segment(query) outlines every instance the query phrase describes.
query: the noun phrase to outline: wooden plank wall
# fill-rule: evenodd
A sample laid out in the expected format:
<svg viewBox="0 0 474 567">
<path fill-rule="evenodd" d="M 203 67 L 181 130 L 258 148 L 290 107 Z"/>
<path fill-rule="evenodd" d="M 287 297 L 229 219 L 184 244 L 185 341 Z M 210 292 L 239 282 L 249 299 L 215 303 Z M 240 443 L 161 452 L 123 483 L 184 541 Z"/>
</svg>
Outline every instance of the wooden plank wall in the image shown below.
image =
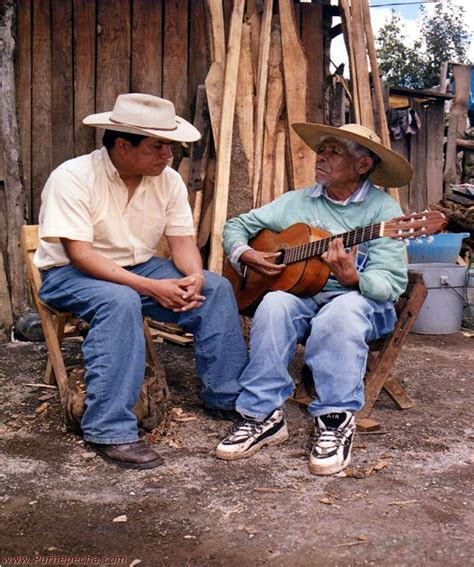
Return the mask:
<svg viewBox="0 0 474 567">
<path fill-rule="evenodd" d="M 407 135 L 402 139 L 392 142 L 392 148 L 409 160 L 414 169 L 414 174 L 410 185 L 399 190 L 402 209 L 407 213 L 422 210 L 429 206 L 439 202 L 443 196 L 443 164 L 444 154 L 443 149 L 444 127 L 444 101 L 432 101 L 428 104 L 422 104 L 414 100 L 410 103 L 417 113 L 421 121 L 421 127 L 416 135 Z"/>
<path fill-rule="evenodd" d="M 27 194 L 27 221 L 37 223 L 42 188 L 51 170 L 67 159 L 90 152 L 100 143 L 99 132 L 82 125 L 82 118 L 88 114 L 110 110 L 117 95 L 126 92 L 145 92 L 169 98 L 175 103 L 178 114 L 191 121 L 194 117 L 197 89 L 203 83 L 210 66 L 210 58 L 206 0 L 17 0 L 18 18 L 16 73 L 18 114 L 25 190 Z M 300 4 L 295 0 L 295 12 L 312 79 L 308 86 L 308 120 L 324 121 L 322 10 L 320 2 Z M 225 23 L 228 32 L 233 0 L 223 0 Z"/>
<path fill-rule="evenodd" d="M 210 65 L 206 21 L 206 0 L 17 0 L 18 20 L 16 71 L 17 100 L 25 190 L 27 194 L 27 221 L 35 224 L 39 212 L 41 191 L 51 170 L 67 159 L 90 152 L 100 143 L 95 130 L 82 125 L 82 118 L 88 114 L 110 110 L 118 93 L 145 92 L 169 98 L 175 102 L 178 114 L 192 121 L 198 85 L 203 83 Z"/>
<path fill-rule="evenodd" d="M 25 190 L 27 194 L 27 221 L 37 223 L 42 188 L 52 169 L 69 158 L 89 152 L 100 143 L 95 130 L 82 125 L 82 118 L 88 114 L 110 110 L 117 95 L 124 92 L 147 92 L 172 99 L 180 115 L 192 121 L 195 110 L 197 87 L 203 83 L 210 66 L 206 0 L 18 0 L 18 22 L 16 73 L 18 114 Z M 309 121 L 324 122 L 324 77 L 327 71 L 324 53 L 328 30 L 321 2 L 299 3 L 295 0 L 295 15 L 309 70 L 307 115 Z M 420 170 L 410 188 L 401 198 L 406 211 L 438 200 L 442 197 L 441 175 L 442 157 L 436 139 L 426 133 L 410 141 L 401 141 L 396 147 L 410 159 L 415 159 Z M 420 110 L 422 120 L 428 129 L 442 130 L 441 106 Z M 227 32 L 233 4 L 232 0 L 222 0 Z"/>
</svg>

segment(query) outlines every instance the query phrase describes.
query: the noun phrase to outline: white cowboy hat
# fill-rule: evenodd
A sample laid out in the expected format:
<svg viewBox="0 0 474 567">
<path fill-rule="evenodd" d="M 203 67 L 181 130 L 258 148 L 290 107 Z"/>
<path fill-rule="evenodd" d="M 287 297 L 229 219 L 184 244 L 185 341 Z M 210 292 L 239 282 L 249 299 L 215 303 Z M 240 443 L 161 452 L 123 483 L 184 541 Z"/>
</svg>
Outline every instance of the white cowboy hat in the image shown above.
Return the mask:
<svg viewBox="0 0 474 567">
<path fill-rule="evenodd" d="M 200 132 L 190 123 L 175 114 L 175 108 L 172 102 L 154 95 L 135 93 L 118 95 L 112 111 L 89 115 L 83 119 L 83 123 L 89 126 L 159 138 L 172 141 L 183 142 L 194 142 L 201 137 Z"/>
<path fill-rule="evenodd" d="M 404 157 L 392 150 L 382 145 L 380 138 L 371 130 L 358 124 L 347 124 L 340 127 L 333 127 L 320 124 L 304 123 L 295 123 L 291 125 L 295 131 L 310 148 L 315 151 L 323 136 L 334 136 L 353 141 L 367 148 L 377 155 L 381 161 L 376 167 L 369 177 L 372 182 L 378 185 L 386 187 L 400 187 L 406 185 L 410 182 L 413 172 L 412 166 Z"/>
</svg>

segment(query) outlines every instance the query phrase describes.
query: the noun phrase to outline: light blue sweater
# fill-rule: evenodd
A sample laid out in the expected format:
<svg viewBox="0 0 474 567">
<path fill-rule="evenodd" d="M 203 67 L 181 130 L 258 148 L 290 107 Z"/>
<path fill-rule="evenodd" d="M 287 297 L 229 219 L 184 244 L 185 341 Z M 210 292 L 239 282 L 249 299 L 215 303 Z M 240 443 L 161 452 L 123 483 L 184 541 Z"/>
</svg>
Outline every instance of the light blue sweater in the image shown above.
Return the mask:
<svg viewBox="0 0 474 567">
<path fill-rule="evenodd" d="M 401 208 L 389 195 L 377 189 L 371 183 L 364 201 L 351 201 L 345 204 L 334 202 L 322 195 L 314 196 L 318 194 L 314 187 L 288 192 L 273 202 L 232 219 L 226 223 L 223 235 L 223 243 L 225 251 L 228 256 L 239 245 L 245 244 L 262 229 L 267 228 L 278 233 L 295 223 L 302 222 L 322 229 L 334 235 L 394 218 L 403 215 Z M 362 295 L 380 301 L 395 301 L 407 286 L 407 267 L 404 243 L 390 238 L 379 238 L 358 245 L 357 264 L 360 279 L 359 288 Z M 322 291 L 351 290 L 340 285 L 332 275 Z"/>
</svg>

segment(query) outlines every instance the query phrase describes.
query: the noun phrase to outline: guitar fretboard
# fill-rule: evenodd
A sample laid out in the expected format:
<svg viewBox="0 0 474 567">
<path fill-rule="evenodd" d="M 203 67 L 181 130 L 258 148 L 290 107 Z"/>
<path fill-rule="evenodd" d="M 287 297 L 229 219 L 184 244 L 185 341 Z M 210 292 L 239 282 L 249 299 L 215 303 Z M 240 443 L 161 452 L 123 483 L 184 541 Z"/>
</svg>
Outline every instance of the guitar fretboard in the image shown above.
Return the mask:
<svg viewBox="0 0 474 567">
<path fill-rule="evenodd" d="M 380 223 L 369 226 L 355 229 L 351 231 L 291 248 L 285 250 L 281 258 L 282 263 L 289 264 L 303 260 L 311 257 L 318 256 L 327 251 L 330 242 L 337 238 L 342 238 L 345 247 L 351 247 L 360 243 L 368 241 L 380 237 L 381 227 Z"/>
</svg>

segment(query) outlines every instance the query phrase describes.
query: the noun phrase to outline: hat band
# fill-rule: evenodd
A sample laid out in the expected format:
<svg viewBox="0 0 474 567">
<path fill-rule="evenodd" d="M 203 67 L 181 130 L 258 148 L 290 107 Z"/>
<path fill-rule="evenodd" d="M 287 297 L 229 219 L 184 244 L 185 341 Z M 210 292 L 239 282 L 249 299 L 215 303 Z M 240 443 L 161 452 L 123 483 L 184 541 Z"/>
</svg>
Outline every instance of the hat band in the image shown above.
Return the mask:
<svg viewBox="0 0 474 567">
<path fill-rule="evenodd" d="M 162 127 L 158 128 L 134 124 L 121 122 L 122 121 L 114 120 L 111 116 L 109 117 L 110 121 L 123 126 L 128 126 L 137 128 L 142 129 L 156 130 L 165 131 L 174 131 L 178 129 L 177 125 L 171 128 L 164 128 Z"/>
</svg>

